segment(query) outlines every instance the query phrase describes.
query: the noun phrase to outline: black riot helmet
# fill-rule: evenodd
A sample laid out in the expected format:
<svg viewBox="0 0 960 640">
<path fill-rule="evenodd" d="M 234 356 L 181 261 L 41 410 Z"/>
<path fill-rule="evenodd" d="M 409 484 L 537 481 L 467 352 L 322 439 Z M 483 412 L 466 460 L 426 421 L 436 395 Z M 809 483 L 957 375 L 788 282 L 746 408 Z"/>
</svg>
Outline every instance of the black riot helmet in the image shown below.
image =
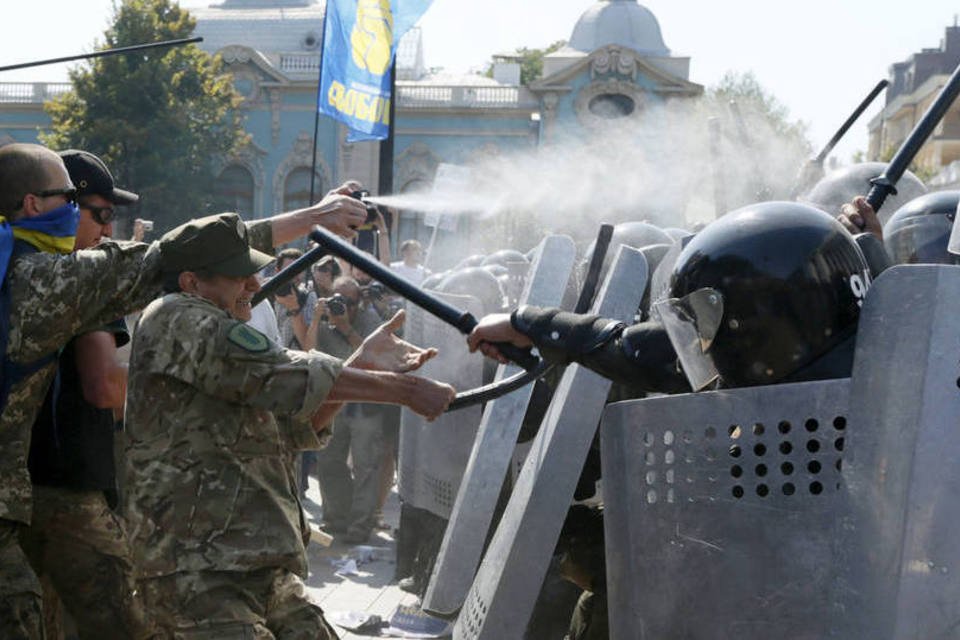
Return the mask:
<svg viewBox="0 0 960 640">
<path fill-rule="evenodd" d="M 480 266 L 486 257 L 482 254 L 473 254 L 463 259 L 454 266 L 450 271 L 454 271 L 471 267 Z"/>
<path fill-rule="evenodd" d="M 420 284 L 420 288 L 432 290 L 436 289 L 445 277 L 449 275 L 450 271 L 444 271 L 440 272 L 434 273 L 426 277 Z"/>
<path fill-rule="evenodd" d="M 480 301 L 485 314 L 503 311 L 504 307 L 504 295 L 497 277 L 482 267 L 469 267 L 465 269 L 453 271 L 443 279 L 437 287 L 438 291 L 455 295 L 472 296 Z"/>
<path fill-rule="evenodd" d="M 883 230 L 884 244 L 895 264 L 958 264 L 960 259 L 948 251 L 948 245 L 960 197 L 960 190 L 949 190 L 931 193 L 915 198 L 898 209 L 885 224 Z"/>
<path fill-rule="evenodd" d="M 612 236 L 606 253 L 601 271 L 601 280 L 604 278 L 617 253 L 618 246 L 625 245 L 637 249 L 651 245 L 664 244 L 671 245 L 675 242 L 671 237 L 657 226 L 642 221 L 635 221 L 617 224 L 614 228 Z M 593 240 L 587 247 L 582 264 L 584 274 L 591 261 L 595 246 L 596 240 Z"/>
<path fill-rule="evenodd" d="M 798 199 L 803 202 L 815 206 L 834 216 L 840 213 L 841 207 L 858 196 L 866 196 L 871 188 L 870 180 L 883 174 L 887 167 L 887 163 L 877 162 L 864 162 L 843 167 L 832 172 L 823 178 L 805 195 Z M 926 193 L 926 186 L 911 172 L 907 170 L 896 184 L 897 193 L 888 197 L 878 214 L 881 223 L 885 223 L 897 208 L 913 199 Z"/>
<path fill-rule="evenodd" d="M 498 265 L 506 266 L 510 263 L 529 263 L 526 255 L 516 250 L 508 249 L 502 249 L 485 256 L 479 266 Z"/>
<path fill-rule="evenodd" d="M 776 383 L 816 360 L 855 332 L 862 301 L 871 282 L 866 261 L 851 235 L 834 218 L 813 207 L 791 202 L 768 202 L 743 207 L 708 225 L 685 245 L 673 267 L 668 298 L 655 305 L 693 389 L 700 390 L 718 379 L 725 388 Z"/>
</svg>

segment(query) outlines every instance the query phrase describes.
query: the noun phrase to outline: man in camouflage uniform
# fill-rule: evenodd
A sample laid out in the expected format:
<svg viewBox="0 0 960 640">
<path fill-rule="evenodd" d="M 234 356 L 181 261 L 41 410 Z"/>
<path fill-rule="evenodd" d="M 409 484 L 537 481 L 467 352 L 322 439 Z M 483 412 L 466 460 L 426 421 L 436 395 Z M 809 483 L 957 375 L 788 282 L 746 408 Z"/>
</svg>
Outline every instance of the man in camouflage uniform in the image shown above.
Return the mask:
<svg viewBox="0 0 960 640">
<path fill-rule="evenodd" d="M 178 638 L 253 638 L 314 639 L 337 638 L 318 607 L 306 598 L 303 582 L 307 567 L 296 475 L 290 462 L 293 453 L 321 447 L 320 436 L 343 401 L 369 401 L 402 404 L 429 418 L 440 415 L 454 395 L 450 386 L 401 373 L 418 367 L 435 352 L 403 343 L 390 333 L 390 323 L 378 329 L 346 363 L 325 353 L 285 350 L 248 325 L 251 298 L 260 287 L 256 275 L 272 258 L 249 247 L 244 228 L 234 214 L 223 214 L 170 232 L 160 242 L 169 268 L 166 296 L 151 303 L 142 314 L 133 342 L 126 420 L 128 434 L 126 511 L 134 543 L 135 567 L 146 604 L 163 631 Z"/>
<path fill-rule="evenodd" d="M 3 281 L 5 309 L 0 308 L 0 321 L 6 322 L 3 376 L 8 392 L 0 420 L 0 620 L 0 639 L 42 638 L 40 584 L 18 542 L 18 527 L 30 523 L 32 498 L 27 461 L 32 425 L 54 374 L 54 355 L 72 336 L 89 331 L 143 306 L 161 290 L 162 253 L 158 244 L 104 242 L 95 248 L 61 256 L 51 251 L 46 244 L 26 245 L 18 238 Z M 0 148 L 0 216 L 13 225 L 28 218 L 39 218 L 71 203 L 76 193 L 60 156 L 38 145 L 13 144 Z M 363 204 L 337 191 L 313 207 L 250 224 L 251 244 L 268 249 L 306 234 L 315 223 L 348 237 L 366 219 Z M 355 183 L 341 187 L 345 193 L 356 188 Z"/>
<path fill-rule="evenodd" d="M 115 410 L 123 410 L 127 371 L 117 363 L 116 348 L 130 340 L 124 319 L 120 319 L 70 340 L 60 352 L 56 385 L 51 386 L 32 431 L 29 466 L 33 488 L 32 525 L 20 529 L 20 541 L 44 587 L 44 616 L 48 640 L 63 638 L 60 600 L 73 619 L 81 638 L 131 637 L 145 638 L 151 635 L 134 585 L 131 553 L 124 523 L 113 510 L 118 504 L 114 454 Z M 111 237 L 115 206 L 137 203 L 138 195 L 117 188 L 107 167 L 93 153 L 71 149 L 60 153 L 76 191 L 80 216 L 74 249 L 88 249 Z"/>
</svg>

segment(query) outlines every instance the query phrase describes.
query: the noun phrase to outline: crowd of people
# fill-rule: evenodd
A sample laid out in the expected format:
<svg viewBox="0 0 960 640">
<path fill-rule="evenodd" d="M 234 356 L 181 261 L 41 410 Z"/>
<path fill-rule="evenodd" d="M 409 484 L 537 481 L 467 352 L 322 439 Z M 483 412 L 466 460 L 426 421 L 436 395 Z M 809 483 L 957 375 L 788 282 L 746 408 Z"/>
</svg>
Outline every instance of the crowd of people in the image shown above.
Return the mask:
<svg viewBox="0 0 960 640">
<path fill-rule="evenodd" d="M 368 275 L 329 255 L 255 307 L 252 302 L 268 269 L 282 270 L 304 254 L 286 245 L 304 238 L 315 224 L 348 239 L 367 221 L 368 210 L 348 182 L 306 208 L 250 222 L 231 212 L 193 219 L 152 242 L 112 240 L 119 208 L 138 202 L 138 195 L 118 187 L 103 161 L 83 150 L 52 151 L 38 145 L 10 144 L 0 148 L 0 334 L 4 353 L 0 450 L 0 638 L 58 637 L 61 602 L 83 638 L 221 637 L 336 638 L 336 633 L 304 592 L 310 531 L 302 506 L 312 475 L 320 487 L 324 529 L 351 544 L 365 543 L 383 523 L 382 510 L 394 480 L 402 407 L 429 420 L 442 414 L 456 393 L 451 385 L 414 374 L 437 350 L 402 340 L 404 313 L 396 296 Z M 912 199 L 884 223 L 862 197 L 847 198 L 839 212 L 823 201 L 759 203 L 729 213 L 695 233 L 659 229 L 644 222 L 621 227 L 617 242 L 642 250 L 650 266 L 643 305 L 632 324 L 552 308 L 514 307 L 529 259 L 515 250 L 474 257 L 435 279 L 423 265 L 423 248 L 413 239 L 399 244 L 400 260 L 391 263 L 383 216 L 375 221 L 379 259 L 409 281 L 445 293 L 475 297 L 486 315 L 466 341 L 470 349 L 504 362 L 496 343 L 535 348 L 549 362 L 583 364 L 620 384 L 616 398 L 848 377 L 860 308 L 872 280 L 891 262 L 953 262 L 947 243 L 960 192 L 945 192 Z M 571 640 L 606 638 L 601 511 L 573 507 L 558 548 L 565 577 L 584 591 L 566 636 Z M 126 447 L 120 464 L 114 467 L 114 433 L 121 424 Z M 582 486 L 593 485 L 601 472 L 598 460 L 584 468 Z M 430 559 L 412 587 L 422 593 Z M 129 365 L 121 364 L 117 350 L 129 342 Z M 134 331 L 123 319 L 139 311 Z"/>
</svg>

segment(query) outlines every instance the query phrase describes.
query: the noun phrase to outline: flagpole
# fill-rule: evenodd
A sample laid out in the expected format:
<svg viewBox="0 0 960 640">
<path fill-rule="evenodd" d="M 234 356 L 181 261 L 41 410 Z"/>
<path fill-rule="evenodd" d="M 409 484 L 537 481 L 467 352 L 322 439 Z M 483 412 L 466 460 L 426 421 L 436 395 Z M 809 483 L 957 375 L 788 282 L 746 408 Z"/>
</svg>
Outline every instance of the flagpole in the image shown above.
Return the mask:
<svg viewBox="0 0 960 640">
<path fill-rule="evenodd" d="M 315 192 L 315 184 L 317 160 L 317 144 L 320 114 L 320 103 L 322 87 L 323 69 L 323 61 L 328 13 L 331 0 L 327 0 L 324 6 L 324 12 L 323 27 L 321 31 L 321 39 L 319 45 L 320 57 L 318 75 L 317 93 L 315 104 L 315 118 L 312 145 L 312 157 L 310 177 L 310 188 L 308 205 L 314 204 Z"/>
<path fill-rule="evenodd" d="M 398 98 L 396 89 L 397 56 L 395 52 L 391 65 L 390 98 L 388 113 L 388 136 L 380 142 L 379 157 L 379 166 L 378 195 L 383 196 L 393 194 L 394 139 L 396 104 Z M 397 238 L 389 237 L 391 253 L 396 250 L 395 245 Z"/>
</svg>

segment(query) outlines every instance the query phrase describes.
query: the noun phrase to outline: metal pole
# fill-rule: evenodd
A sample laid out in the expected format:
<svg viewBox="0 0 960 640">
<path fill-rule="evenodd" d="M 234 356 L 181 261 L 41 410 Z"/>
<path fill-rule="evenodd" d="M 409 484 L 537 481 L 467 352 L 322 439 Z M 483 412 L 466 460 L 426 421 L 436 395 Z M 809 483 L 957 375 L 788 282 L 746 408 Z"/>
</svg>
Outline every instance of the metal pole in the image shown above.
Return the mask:
<svg viewBox="0 0 960 640">
<path fill-rule="evenodd" d="M 153 43 L 134 45 L 104 50 L 92 53 L 22 63 L 0 67 L 0 72 L 66 62 L 96 58 L 140 51 L 157 48 L 176 46 L 193 43 L 202 42 L 203 37 L 194 37 L 192 38 L 178 39 Z"/>
<path fill-rule="evenodd" d="M 320 103 L 322 87 L 323 67 L 324 49 L 326 36 L 327 16 L 327 9 L 325 6 L 323 26 L 321 33 L 319 70 L 318 75 L 317 93 L 315 105 L 315 116 L 314 129 L 312 143 L 312 157 L 310 177 L 309 205 L 314 204 L 317 155 L 317 144 L 320 113 Z"/>
</svg>

